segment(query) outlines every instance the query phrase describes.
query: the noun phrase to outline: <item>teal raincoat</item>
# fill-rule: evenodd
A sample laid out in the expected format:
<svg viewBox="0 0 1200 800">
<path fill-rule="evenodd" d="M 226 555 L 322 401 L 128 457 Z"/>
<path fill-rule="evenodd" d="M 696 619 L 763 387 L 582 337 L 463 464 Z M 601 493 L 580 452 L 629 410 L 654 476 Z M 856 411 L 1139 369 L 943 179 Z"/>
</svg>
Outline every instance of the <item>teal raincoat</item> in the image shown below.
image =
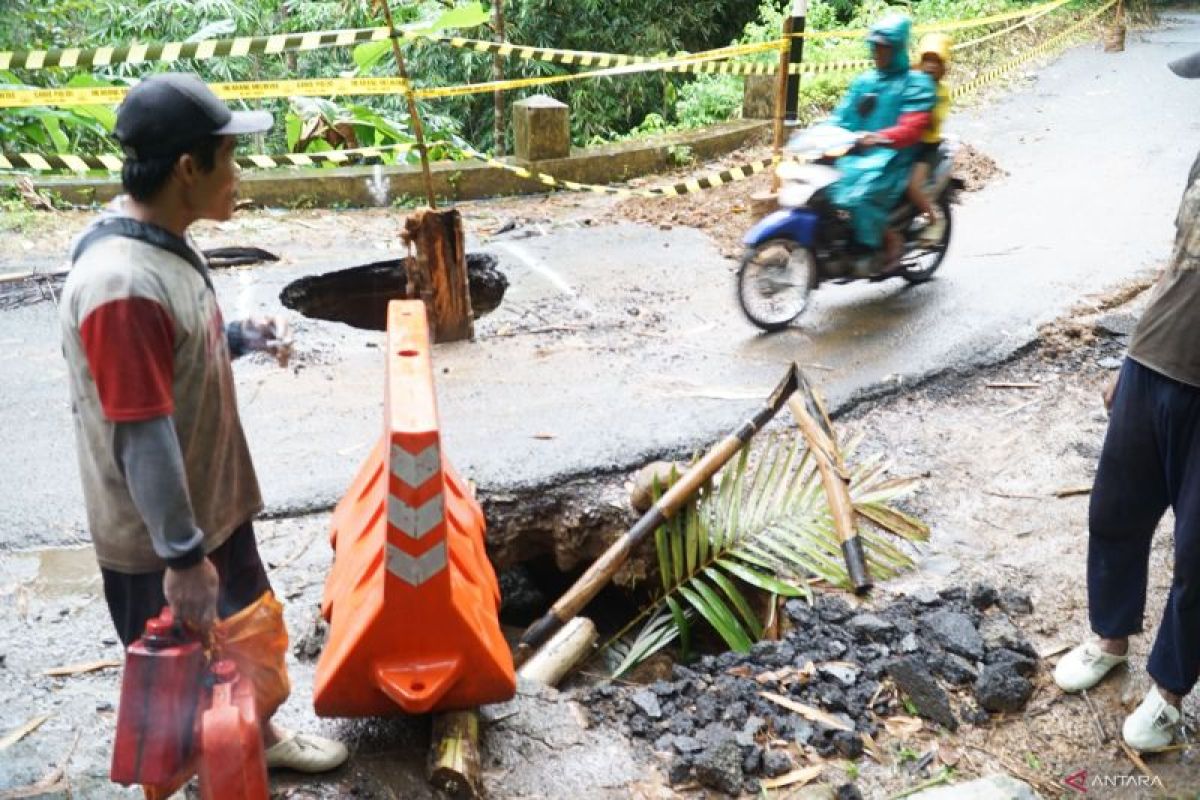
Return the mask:
<svg viewBox="0 0 1200 800">
<path fill-rule="evenodd" d="M 911 71 L 908 50 L 912 21 L 906 16 L 892 13 L 871 27 L 869 40 L 881 37 L 891 44 L 893 51 L 892 63 L 884 70 L 874 69 L 856 78 L 828 122 L 856 132 L 879 132 L 897 125 L 903 115 L 931 111 L 936 101 L 936 88 L 932 79 L 924 73 Z M 890 147 L 876 147 L 863 153 L 843 157 L 837 164 L 843 175 L 830 189 L 830 196 L 835 204 L 850 211 L 856 240 L 873 249 L 880 249 L 888 216 L 905 190 L 916 154 L 916 147 L 909 146 L 897 149 Z"/>
</svg>

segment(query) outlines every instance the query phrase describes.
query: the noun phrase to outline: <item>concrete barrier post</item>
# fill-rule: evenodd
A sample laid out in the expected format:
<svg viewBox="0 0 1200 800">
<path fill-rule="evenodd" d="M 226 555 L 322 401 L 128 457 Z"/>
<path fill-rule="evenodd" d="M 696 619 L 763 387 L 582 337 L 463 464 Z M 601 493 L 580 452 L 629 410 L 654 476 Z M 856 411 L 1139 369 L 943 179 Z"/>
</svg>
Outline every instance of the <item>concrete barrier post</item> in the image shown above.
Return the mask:
<svg viewBox="0 0 1200 800">
<path fill-rule="evenodd" d="M 777 82 L 774 76 L 768 75 L 747 75 L 744 79 L 743 104 L 743 119 L 750 119 L 773 120 L 775 115 L 775 97 Z"/>
<path fill-rule="evenodd" d="M 513 104 L 513 116 L 515 155 L 518 160 L 524 162 L 534 162 L 552 159 L 567 158 L 570 154 L 569 108 L 566 104 L 545 95 L 534 95 Z"/>
</svg>

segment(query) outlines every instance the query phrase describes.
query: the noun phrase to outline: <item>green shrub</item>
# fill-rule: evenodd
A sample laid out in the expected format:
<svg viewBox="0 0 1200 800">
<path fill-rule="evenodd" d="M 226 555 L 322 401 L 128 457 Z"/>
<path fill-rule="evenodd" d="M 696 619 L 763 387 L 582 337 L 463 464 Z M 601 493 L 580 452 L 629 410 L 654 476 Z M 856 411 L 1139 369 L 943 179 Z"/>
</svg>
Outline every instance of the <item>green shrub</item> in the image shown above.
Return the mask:
<svg viewBox="0 0 1200 800">
<path fill-rule="evenodd" d="M 728 120 L 740 116 L 743 92 L 741 79 L 735 76 L 721 75 L 701 75 L 695 80 L 682 86 L 675 107 L 675 112 L 679 123 L 682 127 L 689 128 L 704 126 Z"/>
</svg>

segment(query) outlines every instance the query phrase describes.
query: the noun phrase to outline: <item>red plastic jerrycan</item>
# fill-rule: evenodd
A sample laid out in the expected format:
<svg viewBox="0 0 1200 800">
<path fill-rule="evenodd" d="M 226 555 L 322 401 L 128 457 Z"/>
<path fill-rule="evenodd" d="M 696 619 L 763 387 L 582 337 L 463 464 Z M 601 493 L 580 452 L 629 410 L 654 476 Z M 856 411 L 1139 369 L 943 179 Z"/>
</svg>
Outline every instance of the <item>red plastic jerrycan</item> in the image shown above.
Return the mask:
<svg viewBox="0 0 1200 800">
<path fill-rule="evenodd" d="M 269 794 L 266 765 L 260 727 L 256 712 L 253 686 L 248 680 L 242 679 L 234 662 L 230 660 L 220 660 L 211 667 L 213 683 L 209 707 L 200 717 L 199 787 L 202 800 L 268 800 Z"/>
<path fill-rule="evenodd" d="M 205 658 L 201 643 L 185 635 L 181 627 L 175 625 L 168 608 L 158 616 L 147 621 L 143 636 L 127 648 L 117 721 L 115 744 L 110 776 L 112 781 L 122 784 L 163 785 L 178 782 L 190 775 L 197 707 L 203 690 Z"/>
</svg>

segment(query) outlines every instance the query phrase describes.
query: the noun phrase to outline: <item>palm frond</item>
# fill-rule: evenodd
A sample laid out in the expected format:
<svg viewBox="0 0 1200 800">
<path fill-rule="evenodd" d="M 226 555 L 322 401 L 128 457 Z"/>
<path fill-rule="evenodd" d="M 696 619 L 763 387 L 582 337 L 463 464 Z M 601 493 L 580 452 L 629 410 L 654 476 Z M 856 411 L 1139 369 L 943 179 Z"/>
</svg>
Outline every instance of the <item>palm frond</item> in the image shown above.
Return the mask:
<svg viewBox="0 0 1200 800">
<path fill-rule="evenodd" d="M 820 474 L 801 435 L 771 436 L 754 457 L 747 447 L 715 478 L 715 488 L 704 491 L 656 532 L 656 549 L 662 581 L 661 592 L 645 610 L 650 619 L 626 649 L 621 672 L 682 636 L 684 650 L 690 649 L 691 627 L 697 615 L 732 649 L 745 652 L 762 635 L 763 625 L 742 587 L 781 596 L 812 598 L 810 582 L 815 579 L 834 586 L 849 587 L 849 578 Z M 867 525 L 859 526 L 869 569 L 876 579 L 890 578 L 912 567 L 912 557 L 897 541 L 922 542 L 929 537 L 929 526 L 889 505 L 916 489 L 916 479 L 888 479 L 886 459 L 878 455 L 854 461 L 862 435 L 843 437 L 834 455 L 839 469 L 845 469 L 854 508 Z"/>
</svg>

